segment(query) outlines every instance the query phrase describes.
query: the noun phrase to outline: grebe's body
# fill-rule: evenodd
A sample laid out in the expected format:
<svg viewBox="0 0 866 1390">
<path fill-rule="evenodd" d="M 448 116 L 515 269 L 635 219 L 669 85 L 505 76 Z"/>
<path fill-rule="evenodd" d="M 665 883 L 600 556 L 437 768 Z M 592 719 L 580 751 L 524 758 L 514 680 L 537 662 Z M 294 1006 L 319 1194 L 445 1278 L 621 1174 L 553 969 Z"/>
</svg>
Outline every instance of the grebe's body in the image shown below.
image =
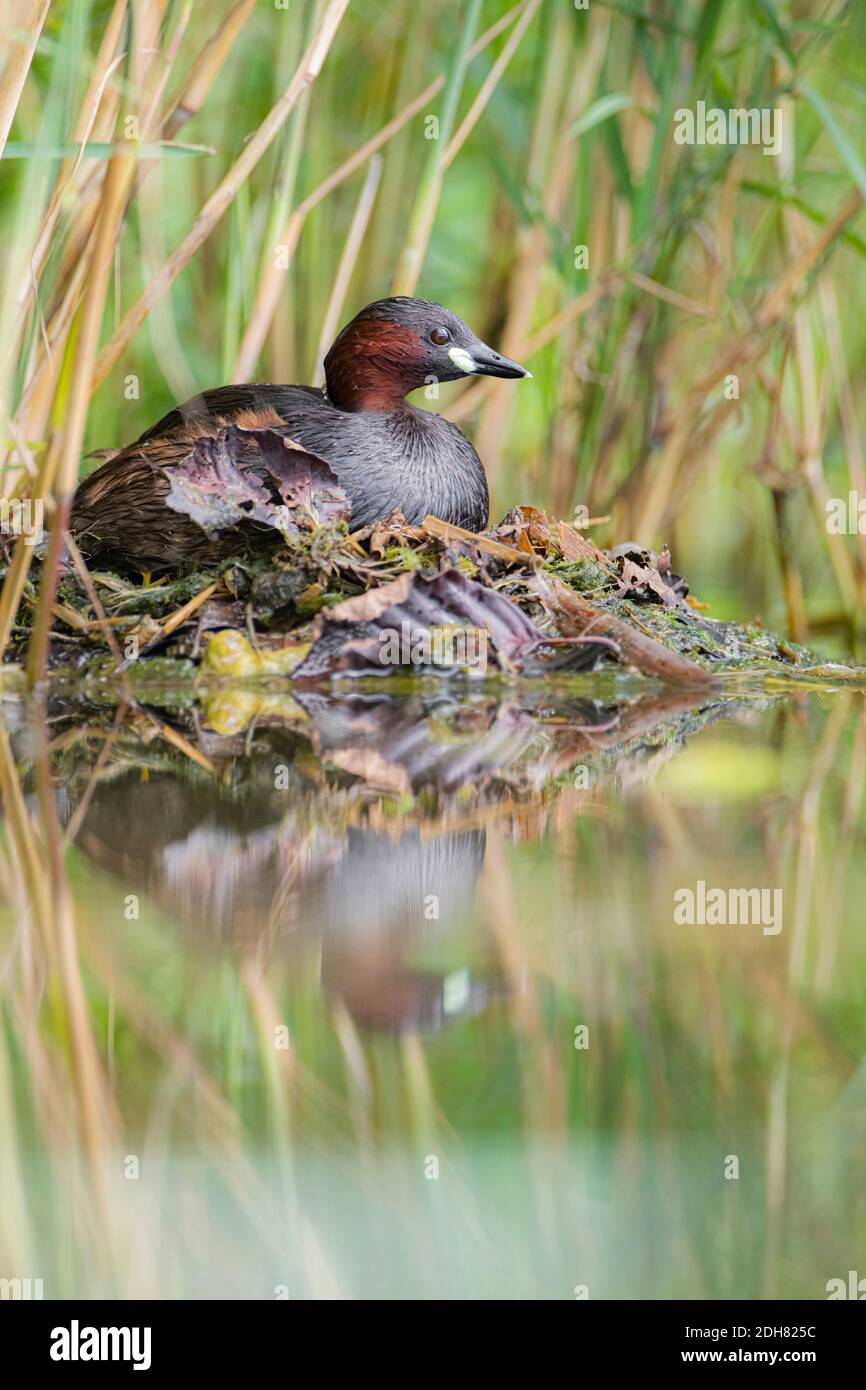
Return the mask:
<svg viewBox="0 0 866 1390">
<path fill-rule="evenodd" d="M 408 404 L 405 394 L 431 382 L 454 380 L 468 373 L 512 377 L 528 376 L 523 368 L 484 345 L 459 318 L 437 304 L 398 297 L 370 305 L 342 330 L 325 360 L 326 389 L 262 384 L 232 385 L 205 392 L 172 411 L 83 482 L 75 497 L 70 527 L 88 558 L 145 570 L 180 566 L 232 549 L 229 535 L 215 542 L 189 517 L 173 511 L 165 502 L 171 488 L 170 468 L 186 461 L 197 441 L 233 424 L 249 430 L 279 427 L 299 446 L 329 464 L 349 498 L 354 529 L 400 510 L 411 525 L 429 513 L 472 530 L 482 530 L 488 521 L 488 489 L 482 462 L 463 432 L 440 416 Z"/>
</svg>

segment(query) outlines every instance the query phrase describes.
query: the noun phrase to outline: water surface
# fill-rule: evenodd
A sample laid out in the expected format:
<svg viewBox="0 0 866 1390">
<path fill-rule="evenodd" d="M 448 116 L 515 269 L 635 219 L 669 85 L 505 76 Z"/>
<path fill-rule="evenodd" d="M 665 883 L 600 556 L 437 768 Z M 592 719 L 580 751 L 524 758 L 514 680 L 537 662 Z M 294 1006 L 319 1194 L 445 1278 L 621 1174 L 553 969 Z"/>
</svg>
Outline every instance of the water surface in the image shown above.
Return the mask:
<svg viewBox="0 0 866 1390">
<path fill-rule="evenodd" d="M 0 1079 L 0 1277 L 42 1278 L 45 1297 L 824 1298 L 827 1281 L 866 1266 L 866 1062 L 863 787 L 866 739 L 863 692 L 785 686 L 710 698 L 588 680 L 541 687 L 425 683 L 292 697 L 283 689 L 216 690 L 132 707 L 99 701 L 4 702 Z M 774 919 L 715 925 L 677 921 L 675 903 L 709 889 L 766 890 Z"/>
</svg>

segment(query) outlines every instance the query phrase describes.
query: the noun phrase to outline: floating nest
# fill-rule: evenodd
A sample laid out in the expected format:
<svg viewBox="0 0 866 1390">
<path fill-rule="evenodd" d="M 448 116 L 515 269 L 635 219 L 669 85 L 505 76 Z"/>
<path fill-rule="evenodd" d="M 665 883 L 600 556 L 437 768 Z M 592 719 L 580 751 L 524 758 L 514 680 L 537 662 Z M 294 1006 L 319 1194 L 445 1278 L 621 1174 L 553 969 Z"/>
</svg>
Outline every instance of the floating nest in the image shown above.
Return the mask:
<svg viewBox="0 0 866 1390">
<path fill-rule="evenodd" d="M 572 526 L 527 505 L 513 510 L 495 527 L 479 536 L 429 516 L 421 526 L 408 526 L 399 513 L 355 532 L 332 498 L 320 509 L 315 489 L 306 488 L 291 510 L 291 525 L 261 532 L 261 541 L 179 577 L 133 578 L 100 569 L 86 570 L 76 551 L 64 567 L 58 588 L 49 670 L 54 682 L 106 683 L 122 678 L 135 687 L 188 681 L 290 676 L 299 686 L 346 676 L 380 676 L 400 668 L 538 677 L 555 672 L 619 667 L 668 684 L 709 688 L 731 674 L 836 682 L 862 679 L 862 673 L 830 663 L 754 624 L 742 626 L 709 618 L 664 549 L 659 556 L 632 542 L 602 552 Z M 23 662 L 37 599 L 40 560 L 36 556 L 9 651 L 12 663 Z"/>
</svg>

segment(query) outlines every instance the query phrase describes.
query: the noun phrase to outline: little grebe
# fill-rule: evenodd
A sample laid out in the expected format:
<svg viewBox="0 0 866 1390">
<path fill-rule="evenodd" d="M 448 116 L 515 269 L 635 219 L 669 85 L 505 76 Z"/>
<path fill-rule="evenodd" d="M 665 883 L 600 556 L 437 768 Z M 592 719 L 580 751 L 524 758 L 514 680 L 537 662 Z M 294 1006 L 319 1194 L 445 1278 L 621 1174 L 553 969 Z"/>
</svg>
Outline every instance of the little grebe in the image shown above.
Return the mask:
<svg viewBox="0 0 866 1390">
<path fill-rule="evenodd" d="M 487 347 L 459 317 L 435 303 L 398 296 L 369 304 L 342 330 L 324 360 L 326 388 L 243 383 L 206 391 L 170 412 L 81 483 L 72 508 L 71 529 L 89 559 L 146 570 L 180 566 L 232 551 L 229 536 L 215 543 L 193 519 L 167 506 L 171 468 L 187 461 L 197 442 L 231 425 L 251 430 L 279 427 L 300 447 L 328 463 L 351 502 L 352 528 L 362 527 L 399 509 L 409 524 L 419 524 L 428 513 L 478 532 L 488 524 L 488 487 L 480 458 L 461 431 L 438 415 L 416 408 L 404 399 L 407 393 L 431 383 L 455 380 L 468 373 L 515 379 L 530 375 L 523 367 Z"/>
</svg>

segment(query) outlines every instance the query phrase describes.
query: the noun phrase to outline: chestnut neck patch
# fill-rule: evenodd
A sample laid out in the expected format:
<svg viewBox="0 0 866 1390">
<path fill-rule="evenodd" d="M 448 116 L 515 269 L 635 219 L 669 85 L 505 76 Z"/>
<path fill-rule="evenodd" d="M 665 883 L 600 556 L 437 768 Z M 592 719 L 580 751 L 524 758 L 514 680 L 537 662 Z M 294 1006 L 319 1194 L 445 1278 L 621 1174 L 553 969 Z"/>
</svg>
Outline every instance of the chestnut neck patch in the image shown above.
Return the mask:
<svg viewBox="0 0 866 1390">
<path fill-rule="evenodd" d="M 328 396 L 338 408 L 349 411 L 374 411 L 390 412 L 396 408 L 408 392 L 424 384 L 426 363 L 425 345 L 415 332 L 390 321 L 362 320 L 351 323 L 339 336 L 324 361 Z"/>
</svg>

